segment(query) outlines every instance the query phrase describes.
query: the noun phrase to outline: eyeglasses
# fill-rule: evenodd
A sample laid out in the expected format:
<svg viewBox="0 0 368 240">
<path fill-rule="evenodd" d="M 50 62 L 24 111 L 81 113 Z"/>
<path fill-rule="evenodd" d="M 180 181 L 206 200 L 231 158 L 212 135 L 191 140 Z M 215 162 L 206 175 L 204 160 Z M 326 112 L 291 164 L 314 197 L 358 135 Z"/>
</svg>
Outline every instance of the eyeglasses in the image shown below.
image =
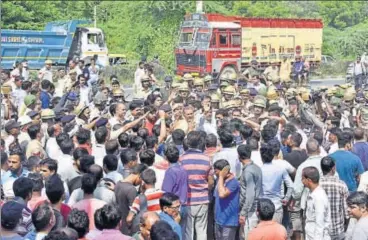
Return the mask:
<svg viewBox="0 0 368 240">
<path fill-rule="evenodd" d="M 178 210 L 177 211 L 180 209 L 181 205 L 177 205 L 179 206 L 173 206 L 167 207 L 172 209 L 174 210 Z"/>
</svg>

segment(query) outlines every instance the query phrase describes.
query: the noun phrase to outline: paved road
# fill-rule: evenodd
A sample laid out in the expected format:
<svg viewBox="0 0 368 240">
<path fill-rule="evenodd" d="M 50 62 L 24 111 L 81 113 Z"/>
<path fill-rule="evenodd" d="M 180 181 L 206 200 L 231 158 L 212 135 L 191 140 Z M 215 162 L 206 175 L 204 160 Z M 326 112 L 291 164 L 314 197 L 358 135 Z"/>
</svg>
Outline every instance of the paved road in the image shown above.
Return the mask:
<svg viewBox="0 0 368 240">
<path fill-rule="evenodd" d="M 331 87 L 337 84 L 343 84 L 345 83 L 345 79 L 339 78 L 333 78 L 335 79 L 329 78 L 331 79 L 325 78 L 327 79 L 314 79 L 310 81 L 312 89 L 323 86 Z M 127 101 L 131 101 L 133 97 L 133 88 L 131 87 L 126 87 L 125 89 L 124 87 L 126 99 Z"/>
<path fill-rule="evenodd" d="M 341 78 L 336 78 L 332 79 L 315 79 L 310 81 L 311 85 L 311 86 L 313 89 L 318 87 L 323 86 L 331 87 L 338 84 L 343 84 L 345 83 L 345 79 Z"/>
</svg>

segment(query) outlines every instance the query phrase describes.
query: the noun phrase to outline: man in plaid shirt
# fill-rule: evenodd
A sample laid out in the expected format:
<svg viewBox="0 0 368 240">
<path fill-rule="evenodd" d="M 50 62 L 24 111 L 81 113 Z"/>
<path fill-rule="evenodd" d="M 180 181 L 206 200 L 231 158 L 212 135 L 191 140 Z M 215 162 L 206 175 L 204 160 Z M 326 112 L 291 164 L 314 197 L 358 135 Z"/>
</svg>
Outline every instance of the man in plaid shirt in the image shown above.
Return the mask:
<svg viewBox="0 0 368 240">
<path fill-rule="evenodd" d="M 349 194 L 348 188 L 346 184 L 337 177 L 335 175 L 336 168 L 333 158 L 327 156 L 321 159 L 321 168 L 324 176 L 320 180 L 320 185 L 325 191 L 328 197 L 331 213 L 331 227 L 330 232 L 331 240 L 340 240 L 345 239 L 344 227 L 349 217 L 347 210 L 347 198 Z"/>
</svg>

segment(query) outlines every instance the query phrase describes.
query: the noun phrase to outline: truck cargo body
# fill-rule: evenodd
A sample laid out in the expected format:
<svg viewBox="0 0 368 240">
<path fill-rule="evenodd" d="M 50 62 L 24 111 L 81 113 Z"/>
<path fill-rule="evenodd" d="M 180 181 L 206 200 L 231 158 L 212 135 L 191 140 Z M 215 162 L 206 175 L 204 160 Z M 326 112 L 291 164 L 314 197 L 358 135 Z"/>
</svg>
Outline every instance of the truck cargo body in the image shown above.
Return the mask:
<svg viewBox="0 0 368 240">
<path fill-rule="evenodd" d="M 280 64 L 283 58 L 285 57 L 293 61 L 296 56 L 301 56 L 310 62 L 312 68 L 321 62 L 322 34 L 323 23 L 319 20 L 293 19 L 269 19 L 234 17 L 229 17 L 218 14 L 193 14 L 187 16 L 181 27 L 181 32 L 179 42 L 175 50 L 176 60 L 176 72 L 179 76 L 188 73 L 202 76 L 208 74 L 221 74 L 228 71 L 234 72 L 238 72 L 242 71 L 250 65 L 250 61 L 254 59 L 258 61 L 260 69 L 267 67 L 272 60 Z"/>
<path fill-rule="evenodd" d="M 85 59 L 91 57 L 95 54 L 99 56 L 99 62 L 107 62 L 107 48 L 105 44 L 103 34 L 100 29 L 78 27 L 78 25 L 90 23 L 89 21 L 81 20 L 71 20 L 71 21 L 49 22 L 46 26 L 44 31 L 20 30 L 1 30 L 1 67 L 4 69 L 12 69 L 15 62 L 18 61 L 27 60 L 30 69 L 39 69 L 43 67 L 46 59 L 53 60 L 53 65 L 66 66 L 68 61 L 74 58 Z"/>
</svg>

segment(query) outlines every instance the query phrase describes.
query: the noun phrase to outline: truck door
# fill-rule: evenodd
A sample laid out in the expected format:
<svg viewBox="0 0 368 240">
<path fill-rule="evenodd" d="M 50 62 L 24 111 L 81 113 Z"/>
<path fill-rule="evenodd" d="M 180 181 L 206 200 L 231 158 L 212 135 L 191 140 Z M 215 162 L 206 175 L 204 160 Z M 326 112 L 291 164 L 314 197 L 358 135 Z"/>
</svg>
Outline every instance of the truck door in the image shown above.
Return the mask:
<svg viewBox="0 0 368 240">
<path fill-rule="evenodd" d="M 82 52 L 81 59 L 83 59 L 88 63 L 91 58 L 95 55 L 99 56 L 98 57 L 98 62 L 104 66 L 108 65 L 108 56 L 107 58 L 108 51 L 105 42 L 104 36 L 101 30 L 100 29 L 92 28 L 85 28 L 85 31 L 83 31 L 81 39 L 82 43 Z"/>
</svg>

